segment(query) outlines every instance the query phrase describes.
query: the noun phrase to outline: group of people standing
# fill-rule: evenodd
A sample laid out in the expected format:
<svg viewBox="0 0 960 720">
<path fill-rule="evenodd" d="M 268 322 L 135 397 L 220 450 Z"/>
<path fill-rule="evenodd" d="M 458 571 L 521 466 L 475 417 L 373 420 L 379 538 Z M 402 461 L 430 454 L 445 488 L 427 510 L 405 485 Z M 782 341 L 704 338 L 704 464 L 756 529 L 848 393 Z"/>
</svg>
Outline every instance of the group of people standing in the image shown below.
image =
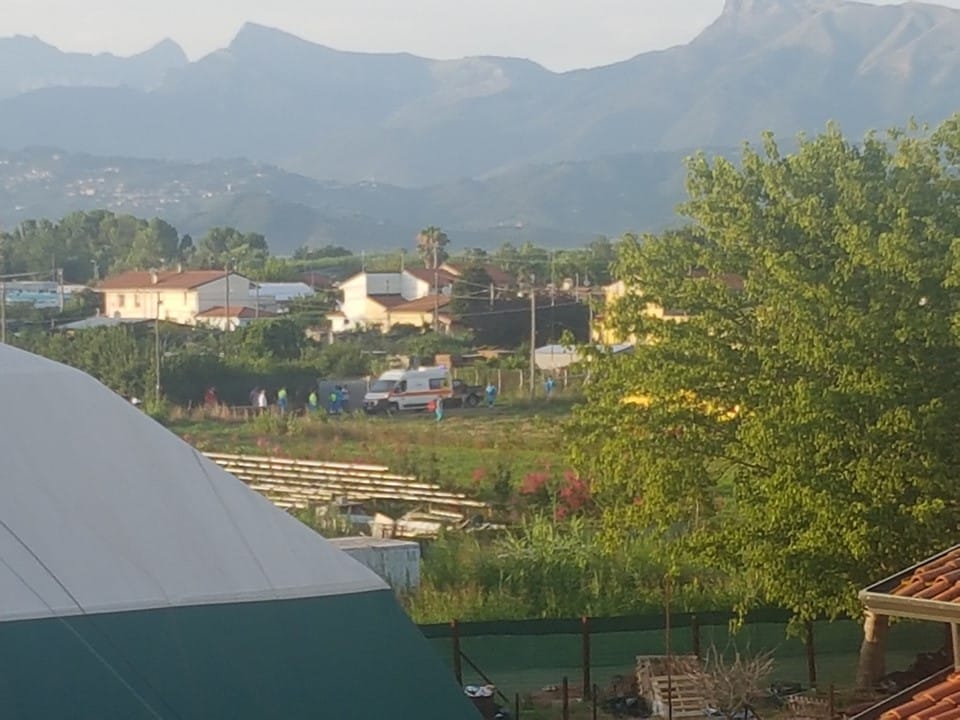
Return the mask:
<svg viewBox="0 0 960 720">
<path fill-rule="evenodd" d="M 350 396 L 348 387 L 344 385 L 336 385 L 327 395 L 327 412 L 333 415 L 337 415 L 349 412 L 349 408 Z M 314 388 L 308 395 L 306 407 L 308 412 L 313 413 L 320 411 L 320 397 L 318 389 Z"/>
<path fill-rule="evenodd" d="M 349 411 L 350 394 L 348 387 L 341 385 L 336 385 L 325 397 L 325 408 L 331 414 L 341 414 Z M 252 388 L 248 396 L 250 407 L 261 413 L 266 412 L 271 407 L 271 399 L 266 388 L 259 386 Z M 318 412 L 321 408 L 321 403 L 319 387 L 312 387 L 306 394 L 301 391 L 299 403 L 310 413 Z M 286 414 L 292 410 L 289 392 L 285 386 L 281 386 L 277 391 L 275 396 L 277 410 L 282 414 Z M 220 404 L 215 386 L 206 390 L 204 397 L 204 402 L 209 408 Z"/>
</svg>

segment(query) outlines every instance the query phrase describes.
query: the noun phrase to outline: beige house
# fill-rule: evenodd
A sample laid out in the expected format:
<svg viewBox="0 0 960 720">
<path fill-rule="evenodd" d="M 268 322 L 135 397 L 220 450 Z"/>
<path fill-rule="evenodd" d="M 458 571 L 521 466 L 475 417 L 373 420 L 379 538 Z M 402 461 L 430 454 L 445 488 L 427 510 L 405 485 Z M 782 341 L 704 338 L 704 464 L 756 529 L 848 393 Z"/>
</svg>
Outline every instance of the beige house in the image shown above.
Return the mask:
<svg viewBox="0 0 960 720">
<path fill-rule="evenodd" d="M 346 332 L 357 329 L 378 327 L 385 332 L 396 324 L 424 325 L 423 318 L 429 314 L 428 324 L 432 324 L 434 303 L 439 302 L 441 307 L 448 305 L 452 285 L 457 276 L 441 267 L 435 274 L 433 270 L 409 269 L 395 273 L 374 273 L 362 272 L 340 283 L 342 299 L 337 310 L 327 315 L 333 333 Z M 439 301 L 433 297 L 439 293 Z"/>
<path fill-rule="evenodd" d="M 441 332 L 448 332 L 453 320 L 448 307 L 452 301 L 446 294 L 435 297 L 431 295 L 409 302 L 392 307 L 388 312 L 385 325 L 388 329 L 398 325 L 408 325 L 420 328 L 433 325 L 435 309 L 436 311 Z"/>
<path fill-rule="evenodd" d="M 131 271 L 107 278 L 95 289 L 103 295 L 104 314 L 108 317 L 129 320 L 148 320 L 159 319 L 191 326 L 204 319 L 199 315 L 214 308 L 250 309 L 254 315 L 273 311 L 273 298 L 260 295 L 258 285 L 242 275 L 217 270 L 193 271 L 174 270 L 170 271 Z M 232 329 L 237 325 L 224 319 L 223 325 Z"/>
</svg>

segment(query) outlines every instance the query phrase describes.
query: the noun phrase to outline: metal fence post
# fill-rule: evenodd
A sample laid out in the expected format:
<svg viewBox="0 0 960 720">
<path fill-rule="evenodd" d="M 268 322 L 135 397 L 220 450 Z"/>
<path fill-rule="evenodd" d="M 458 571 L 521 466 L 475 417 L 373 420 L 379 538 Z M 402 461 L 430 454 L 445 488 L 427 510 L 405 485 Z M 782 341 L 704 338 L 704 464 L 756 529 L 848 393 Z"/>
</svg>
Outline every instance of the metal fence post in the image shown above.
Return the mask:
<svg viewBox="0 0 960 720">
<path fill-rule="evenodd" d="M 581 618 L 582 644 L 582 670 L 583 674 L 582 683 L 582 698 L 589 699 L 591 695 L 591 652 L 590 619 L 585 616 Z"/>
<path fill-rule="evenodd" d="M 462 665 L 459 626 L 459 622 L 456 619 L 451 622 L 451 631 L 452 645 L 454 673 L 458 683 L 462 688 L 463 682 Z"/>
<path fill-rule="evenodd" d="M 563 720 L 569 720 L 569 685 L 568 678 L 564 675 L 562 682 L 562 716 Z"/>
<path fill-rule="evenodd" d="M 698 659 L 702 659 L 701 638 L 701 633 L 699 621 L 695 613 L 691 617 L 691 625 L 690 623 L 692 638 L 692 645 L 694 654 Z"/>
</svg>

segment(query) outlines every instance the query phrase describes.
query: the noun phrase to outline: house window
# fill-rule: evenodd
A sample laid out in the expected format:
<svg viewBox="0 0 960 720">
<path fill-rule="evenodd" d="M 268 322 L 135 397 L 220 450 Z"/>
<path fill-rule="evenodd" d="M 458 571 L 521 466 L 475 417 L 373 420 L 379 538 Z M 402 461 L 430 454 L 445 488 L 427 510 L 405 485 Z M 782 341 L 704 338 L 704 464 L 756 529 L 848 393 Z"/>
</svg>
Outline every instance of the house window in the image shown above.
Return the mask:
<svg viewBox="0 0 960 720">
<path fill-rule="evenodd" d="M 121 308 L 125 307 L 125 295 L 123 294 L 119 294 L 118 297 L 117 302 L 117 306 Z"/>
<path fill-rule="evenodd" d="M 134 297 L 134 306 L 138 308 L 141 306 L 141 303 L 139 294 L 135 294 Z"/>
</svg>

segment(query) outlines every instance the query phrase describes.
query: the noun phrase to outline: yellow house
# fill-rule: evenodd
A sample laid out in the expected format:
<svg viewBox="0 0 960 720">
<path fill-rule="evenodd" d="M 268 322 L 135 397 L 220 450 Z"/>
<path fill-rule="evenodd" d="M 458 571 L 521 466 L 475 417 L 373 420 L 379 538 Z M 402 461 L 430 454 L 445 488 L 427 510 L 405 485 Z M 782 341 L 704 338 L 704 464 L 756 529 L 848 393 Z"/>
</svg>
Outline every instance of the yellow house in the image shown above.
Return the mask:
<svg viewBox="0 0 960 720">
<path fill-rule="evenodd" d="M 609 316 L 607 311 L 596 316 L 594 322 L 592 330 L 592 339 L 596 342 L 608 345 L 627 343 L 636 344 L 637 340 L 634 334 L 625 338 L 609 325 Z M 650 317 L 668 320 L 675 322 L 684 322 L 689 320 L 689 314 L 685 311 L 673 309 L 666 309 L 655 303 L 647 303 L 644 310 L 644 314 Z M 625 282 L 620 280 L 603 287 L 604 306 L 605 310 L 609 309 L 619 300 L 628 294 L 629 289 Z M 742 277 L 727 272 L 718 278 L 731 290 L 741 291 L 744 286 Z M 692 271 L 691 278 L 704 278 L 709 277 L 705 271 Z"/>
<path fill-rule="evenodd" d="M 259 298 L 257 285 L 242 275 L 217 270 L 201 271 L 131 271 L 107 278 L 95 289 L 103 295 L 104 314 L 109 318 L 144 320 L 159 319 L 186 325 L 197 324 L 199 315 L 216 307 L 245 308 L 256 310 L 262 301 L 266 302 L 268 298 Z"/>
<path fill-rule="evenodd" d="M 596 316 L 592 330 L 592 338 L 594 342 L 610 346 L 625 343 L 636 344 L 637 339 L 634 334 L 624 337 L 609 324 L 609 310 L 615 303 L 628 294 L 627 284 L 621 280 L 610 284 L 603 287 L 604 311 Z M 648 316 L 680 322 L 688 319 L 687 314 L 679 311 L 668 311 L 655 303 L 647 303 L 644 312 Z"/>
</svg>

